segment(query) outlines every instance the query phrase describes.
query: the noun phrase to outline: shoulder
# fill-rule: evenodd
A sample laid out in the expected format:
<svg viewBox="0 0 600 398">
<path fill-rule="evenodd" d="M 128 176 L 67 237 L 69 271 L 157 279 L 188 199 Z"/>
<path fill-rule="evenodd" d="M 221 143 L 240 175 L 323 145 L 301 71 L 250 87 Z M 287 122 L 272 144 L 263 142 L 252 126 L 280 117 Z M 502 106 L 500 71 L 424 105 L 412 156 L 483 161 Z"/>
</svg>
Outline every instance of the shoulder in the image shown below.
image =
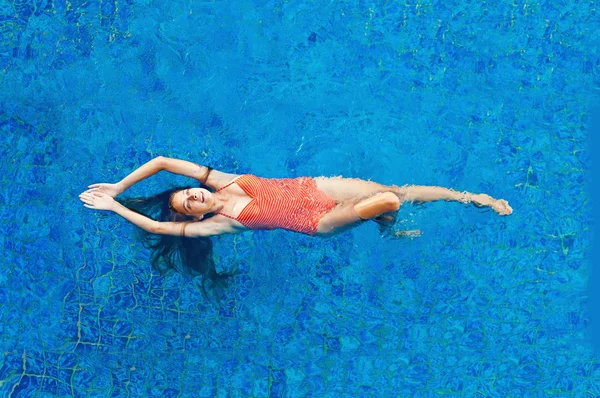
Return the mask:
<svg viewBox="0 0 600 398">
<path fill-rule="evenodd" d="M 208 175 L 204 184 L 216 190 L 228 184 L 235 179 L 242 175 L 231 173 L 226 173 L 218 170 L 212 169 Z"/>
</svg>

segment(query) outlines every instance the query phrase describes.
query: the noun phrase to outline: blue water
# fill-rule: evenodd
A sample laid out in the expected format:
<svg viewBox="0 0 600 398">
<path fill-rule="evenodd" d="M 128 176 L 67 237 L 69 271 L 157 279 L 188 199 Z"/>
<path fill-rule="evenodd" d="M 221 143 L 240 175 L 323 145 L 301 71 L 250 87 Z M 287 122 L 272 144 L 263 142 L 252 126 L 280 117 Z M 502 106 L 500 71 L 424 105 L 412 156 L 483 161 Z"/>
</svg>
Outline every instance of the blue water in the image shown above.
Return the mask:
<svg viewBox="0 0 600 398">
<path fill-rule="evenodd" d="M 0 2 L 0 172 L 2 184 L 0 207 L 0 395 L 16 397 L 84 396 L 179 397 L 415 397 L 600 396 L 600 361 L 590 345 L 586 292 L 591 216 L 585 183 L 589 167 L 586 126 L 593 97 L 599 86 L 598 18 L 593 1 L 408 2 L 168 1 L 4 1 Z M 370 179 L 387 184 L 425 184 L 446 186 L 508 199 L 515 214 L 502 219 L 490 211 L 453 203 L 402 206 L 397 229 L 421 229 L 421 238 L 394 240 L 382 237 L 373 223 L 326 240 L 283 231 L 259 231 L 214 239 L 218 270 L 240 270 L 220 305 L 204 300 L 195 282 L 176 275 L 161 277 L 149 267 L 149 254 L 135 238 L 135 229 L 116 215 L 83 209 L 77 195 L 93 182 L 115 182 L 158 154 L 186 159 L 227 171 L 273 177 L 337 175 Z M 136 185 L 126 195 L 149 195 L 188 180 L 163 173 Z"/>
</svg>

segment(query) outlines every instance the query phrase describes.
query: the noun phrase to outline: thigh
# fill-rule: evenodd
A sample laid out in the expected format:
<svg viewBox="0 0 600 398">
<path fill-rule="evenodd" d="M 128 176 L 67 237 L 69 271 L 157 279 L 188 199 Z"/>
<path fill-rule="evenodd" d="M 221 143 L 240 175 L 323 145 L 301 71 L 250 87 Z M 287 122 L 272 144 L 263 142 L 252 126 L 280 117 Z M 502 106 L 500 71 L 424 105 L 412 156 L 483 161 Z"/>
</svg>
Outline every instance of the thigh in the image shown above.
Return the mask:
<svg viewBox="0 0 600 398">
<path fill-rule="evenodd" d="M 324 236 L 332 235 L 353 227 L 364 221 L 358 215 L 354 209 L 354 204 L 350 203 L 344 203 L 338 205 L 322 217 L 319 221 L 318 227 L 315 235 Z"/>
<path fill-rule="evenodd" d="M 349 203 L 356 204 L 361 200 L 377 193 L 391 191 L 395 193 L 400 193 L 400 188 L 396 186 L 388 186 L 374 182 L 354 178 L 332 177 L 316 177 L 315 181 L 319 190 L 323 191 L 325 194 L 339 203 Z"/>
</svg>

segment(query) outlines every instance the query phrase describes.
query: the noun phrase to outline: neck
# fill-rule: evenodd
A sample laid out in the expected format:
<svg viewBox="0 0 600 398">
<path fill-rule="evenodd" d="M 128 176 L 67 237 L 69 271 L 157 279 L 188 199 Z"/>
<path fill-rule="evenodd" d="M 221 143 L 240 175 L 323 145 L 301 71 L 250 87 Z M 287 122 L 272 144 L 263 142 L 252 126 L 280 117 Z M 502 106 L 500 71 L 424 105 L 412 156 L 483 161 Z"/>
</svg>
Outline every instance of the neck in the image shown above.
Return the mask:
<svg viewBox="0 0 600 398">
<path fill-rule="evenodd" d="M 225 207 L 229 201 L 231 197 L 232 196 L 221 192 L 214 192 L 212 195 L 213 200 L 213 204 L 211 205 L 210 210 L 209 212 L 213 213 L 217 213 L 222 211 Z"/>
</svg>

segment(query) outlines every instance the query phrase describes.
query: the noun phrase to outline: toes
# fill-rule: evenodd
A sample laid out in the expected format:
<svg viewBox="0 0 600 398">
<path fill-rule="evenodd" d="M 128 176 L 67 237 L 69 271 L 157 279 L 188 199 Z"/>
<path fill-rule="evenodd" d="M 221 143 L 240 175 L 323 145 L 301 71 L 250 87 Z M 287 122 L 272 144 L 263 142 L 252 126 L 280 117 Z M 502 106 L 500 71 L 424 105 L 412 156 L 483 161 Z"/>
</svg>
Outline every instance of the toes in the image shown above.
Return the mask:
<svg viewBox="0 0 600 398">
<path fill-rule="evenodd" d="M 505 210 L 506 214 L 512 214 L 513 209 L 512 208 L 506 200 L 502 200 L 502 204 Z"/>
<path fill-rule="evenodd" d="M 512 209 L 506 200 L 500 199 L 501 200 L 497 200 L 496 204 L 493 207 L 496 212 L 500 215 L 508 215 L 512 214 Z"/>
</svg>

